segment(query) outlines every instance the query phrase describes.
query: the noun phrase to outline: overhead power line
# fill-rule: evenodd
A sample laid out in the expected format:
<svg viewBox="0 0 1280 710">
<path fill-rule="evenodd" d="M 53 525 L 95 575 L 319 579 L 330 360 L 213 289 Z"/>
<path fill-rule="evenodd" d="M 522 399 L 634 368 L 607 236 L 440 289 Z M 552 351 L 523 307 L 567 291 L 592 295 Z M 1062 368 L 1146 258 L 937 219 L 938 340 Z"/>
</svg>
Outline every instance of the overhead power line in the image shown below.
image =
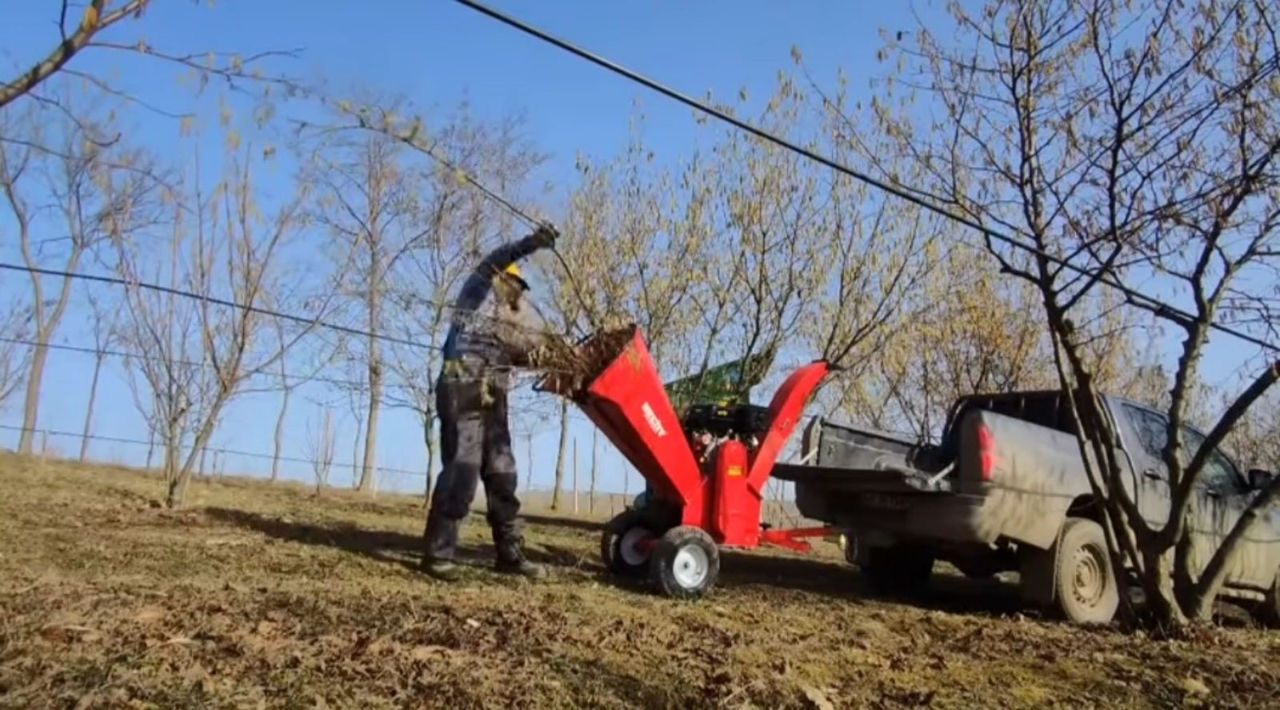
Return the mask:
<svg viewBox="0 0 1280 710">
<path fill-rule="evenodd" d="M 349 334 L 426 350 L 441 351 L 443 346 L 426 343 L 329 322 L 315 317 L 302 316 L 244 304 L 229 300 L 200 294 L 190 291 L 139 281 L 98 274 L 89 274 L 0 262 L 0 269 L 27 272 L 70 279 L 140 288 L 206 302 L 221 306 L 304 324 L 313 327 L 329 329 Z M 97 349 L 48 343 L 43 347 L 97 353 Z M 104 352 L 104 354 L 154 361 L 156 357 L 124 352 Z M 334 378 L 312 377 L 302 379 L 317 380 L 341 385 L 353 382 Z M 39 343 L 12 338 L 0 338 L 0 341 L 39 347 Z M 496 371 L 516 371 L 522 368 L 506 365 L 488 365 L 489 369 Z M 175 360 L 173 364 L 188 366 L 205 366 L 201 363 L 187 362 Z M 419 302 L 442 308 L 453 308 L 453 305 L 443 305 L 419 299 Z M 563 369 L 542 367 L 538 369 L 544 372 L 571 372 Z M 261 372 L 256 374 L 275 377 L 274 373 Z"/>
<path fill-rule="evenodd" d="M 0 269 L 33 273 L 49 276 L 126 286 L 188 298 L 248 312 L 298 323 L 314 327 L 320 327 L 366 338 L 371 338 L 412 347 L 428 349 L 440 349 L 436 346 L 325 321 L 318 318 L 291 314 L 180 289 L 118 277 L 42 268 L 25 265 L 0 262 Z"/>
<path fill-rule="evenodd" d="M 459 3 L 488 17 L 652 90 L 678 102 L 787 150 L 794 152 L 844 175 L 869 185 L 978 232 L 989 238 L 1039 256 L 1075 274 L 1093 279 L 1158 312 L 1162 312 L 1184 320 L 1195 321 L 1195 316 L 1115 280 L 1109 275 L 1076 265 L 1061 257 L 1048 253 L 1036 246 L 985 226 L 965 216 L 956 214 L 917 195 L 778 136 L 691 97 L 666 85 L 488 6 L 473 0 L 455 0 Z M 1280 347 L 1265 340 L 1215 322 L 1209 326 L 1218 331 L 1274 352 L 1280 352 Z"/>
</svg>

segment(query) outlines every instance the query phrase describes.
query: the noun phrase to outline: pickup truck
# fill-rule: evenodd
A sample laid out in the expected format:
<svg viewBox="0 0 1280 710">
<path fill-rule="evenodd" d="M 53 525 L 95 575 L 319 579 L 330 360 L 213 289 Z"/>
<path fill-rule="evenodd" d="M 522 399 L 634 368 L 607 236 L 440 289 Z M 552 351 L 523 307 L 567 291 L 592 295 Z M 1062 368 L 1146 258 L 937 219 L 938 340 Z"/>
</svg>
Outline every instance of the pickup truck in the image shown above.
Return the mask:
<svg viewBox="0 0 1280 710">
<path fill-rule="evenodd" d="M 847 559 L 861 568 L 874 590 L 905 593 L 926 585 L 936 560 L 948 561 L 968 576 L 981 577 L 1018 570 L 1023 597 L 1079 623 L 1105 623 L 1113 619 L 1130 576 L 1114 574 L 1100 523 L 1102 512 L 1095 503 L 1065 399 L 1060 391 L 1039 391 L 962 397 L 953 405 L 939 445 L 923 445 L 905 438 L 816 419 L 806 428 L 798 464 L 779 465 L 773 475 L 794 482 L 797 508 L 805 517 L 825 522 L 845 532 Z M 1165 415 L 1137 403 L 1109 396 L 1102 400 L 1119 438 L 1114 443 L 1124 465 L 1123 481 L 1147 521 L 1158 526 L 1168 520 L 1171 494 L 1162 457 L 1167 432 Z M 1256 490 L 1268 483 L 1270 473 L 1254 469 L 1245 476 L 1228 455 L 1215 450 L 1200 479 L 1192 528 L 1193 564 L 1204 565 L 1236 522 Z M 1265 512 L 1231 562 L 1222 596 L 1249 604 L 1265 622 L 1280 623 L 1280 518 L 1274 510 Z M 1185 448 L 1195 451 L 1205 435 L 1189 427 L 1184 434 Z"/>
</svg>

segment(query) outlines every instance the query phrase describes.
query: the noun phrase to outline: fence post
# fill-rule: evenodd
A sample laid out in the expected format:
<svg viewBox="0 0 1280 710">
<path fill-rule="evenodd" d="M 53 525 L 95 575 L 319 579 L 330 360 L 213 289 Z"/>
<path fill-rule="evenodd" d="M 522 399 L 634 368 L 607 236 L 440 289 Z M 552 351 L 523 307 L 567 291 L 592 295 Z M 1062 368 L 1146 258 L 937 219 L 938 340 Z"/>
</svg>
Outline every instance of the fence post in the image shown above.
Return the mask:
<svg viewBox="0 0 1280 710">
<path fill-rule="evenodd" d="M 534 461 L 532 441 L 532 433 L 530 432 L 525 435 L 526 440 L 527 458 L 527 465 L 525 489 L 531 492 L 532 488 L 532 475 L 534 467 Z"/>
</svg>

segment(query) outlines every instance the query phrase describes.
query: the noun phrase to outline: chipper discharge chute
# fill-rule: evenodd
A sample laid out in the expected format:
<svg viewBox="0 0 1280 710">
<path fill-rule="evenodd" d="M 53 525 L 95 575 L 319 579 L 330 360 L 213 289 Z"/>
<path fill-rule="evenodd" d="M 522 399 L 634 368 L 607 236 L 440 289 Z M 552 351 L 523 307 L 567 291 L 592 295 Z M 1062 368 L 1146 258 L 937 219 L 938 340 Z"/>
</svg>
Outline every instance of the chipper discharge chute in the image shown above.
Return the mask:
<svg viewBox="0 0 1280 710">
<path fill-rule="evenodd" d="M 764 530 L 761 523 L 765 484 L 810 395 L 828 371 L 827 363 L 818 360 L 797 370 L 780 386 L 767 410 L 749 407 L 703 409 L 682 421 L 674 409 L 638 327 L 597 332 L 578 345 L 564 358 L 572 364 L 543 377 L 537 388 L 571 398 L 649 483 L 642 503 L 621 513 L 604 526 L 601 555 L 607 567 L 615 573 L 647 578 L 662 592 L 672 597 L 695 598 L 712 589 L 719 574 L 719 547 L 753 548 L 765 542 L 803 551 L 809 548 L 803 538 L 825 536 L 829 529 Z"/>
</svg>

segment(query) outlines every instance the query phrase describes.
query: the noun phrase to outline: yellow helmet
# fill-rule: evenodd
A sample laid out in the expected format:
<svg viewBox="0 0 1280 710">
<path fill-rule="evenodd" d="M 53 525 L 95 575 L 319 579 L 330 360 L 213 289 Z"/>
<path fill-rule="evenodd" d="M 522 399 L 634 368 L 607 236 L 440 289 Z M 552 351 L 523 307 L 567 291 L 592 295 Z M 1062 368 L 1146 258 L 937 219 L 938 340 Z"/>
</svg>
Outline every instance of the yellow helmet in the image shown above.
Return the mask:
<svg viewBox="0 0 1280 710">
<path fill-rule="evenodd" d="M 516 284 L 523 290 L 528 291 L 530 287 L 523 277 L 520 269 L 517 264 L 512 263 L 503 270 L 503 273 L 515 280 Z"/>
</svg>

